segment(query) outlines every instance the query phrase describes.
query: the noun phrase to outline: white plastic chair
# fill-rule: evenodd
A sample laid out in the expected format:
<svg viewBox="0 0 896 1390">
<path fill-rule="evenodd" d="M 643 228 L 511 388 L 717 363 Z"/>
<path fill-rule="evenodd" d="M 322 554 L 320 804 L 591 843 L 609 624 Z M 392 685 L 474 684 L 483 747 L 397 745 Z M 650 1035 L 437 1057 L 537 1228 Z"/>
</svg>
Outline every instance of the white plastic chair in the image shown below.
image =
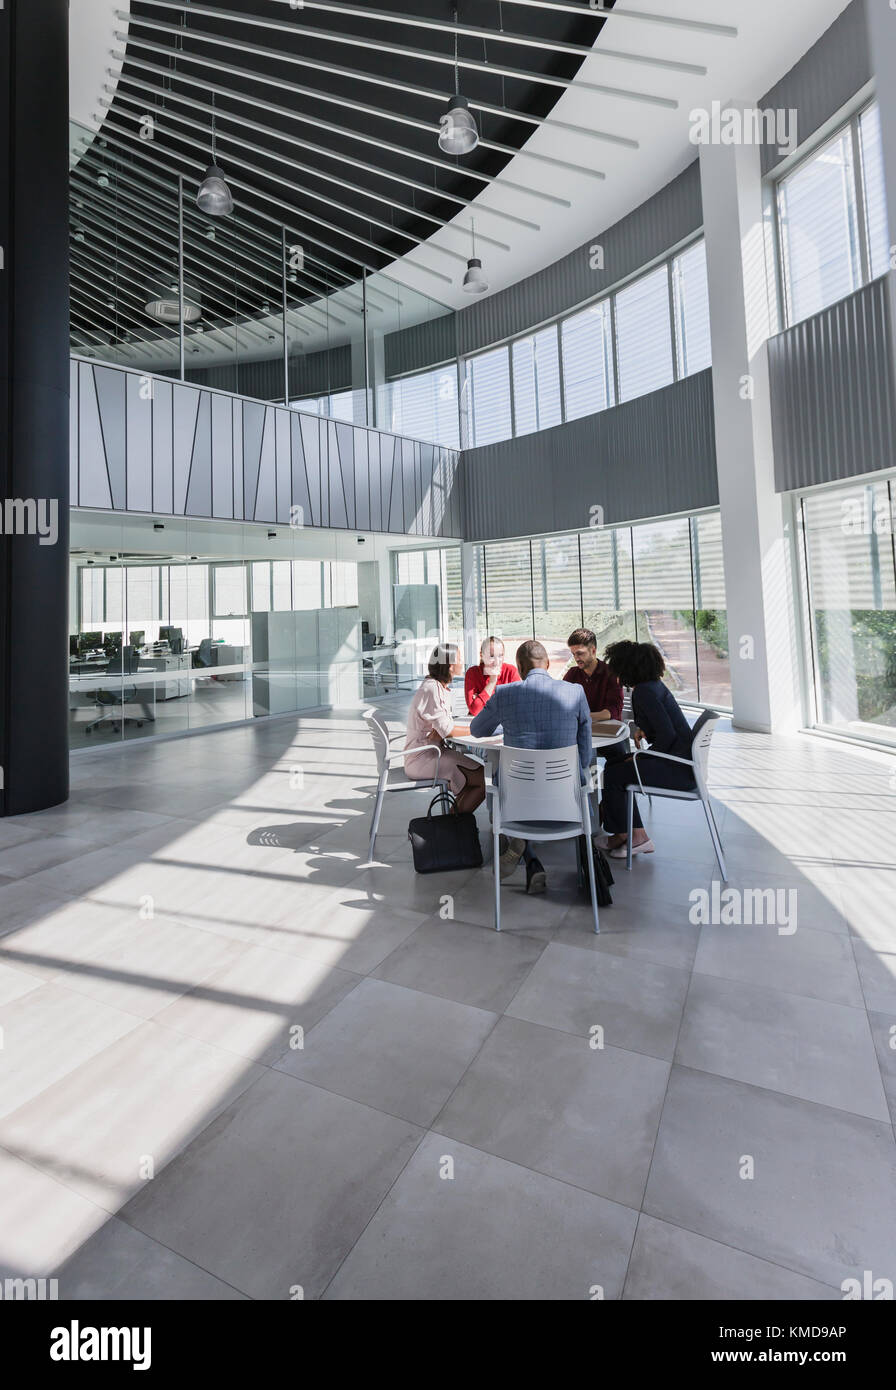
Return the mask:
<svg viewBox="0 0 896 1390">
<path fill-rule="evenodd" d="M 500 903 L 499 836 L 503 833 L 510 837 L 545 842 L 586 837 L 590 851 L 591 820 L 588 799 L 588 787 L 582 784 L 578 747 L 574 746 L 565 749 L 533 750 L 505 747 L 501 748 L 496 792 L 493 796 L 493 819 L 495 902 L 495 929 L 500 931 Z M 595 933 L 600 931 L 593 854 L 588 851 L 587 856 L 591 898 Z"/>
<path fill-rule="evenodd" d="M 448 791 L 449 785 L 448 780 L 438 778 L 437 773 L 441 748 L 434 743 L 415 748 L 392 750 L 391 743 L 406 738 L 405 733 L 389 737 L 387 728 L 375 710 L 369 709 L 364 711 L 364 717 L 373 742 L 377 762 L 378 778 L 376 797 L 372 817 L 368 859 L 373 859 L 383 801 L 386 793 L 413 790 L 440 789 Z M 408 778 L 404 773 L 405 780 L 389 786 L 388 779 L 393 765 L 400 762 L 409 754 L 423 752 L 433 755 L 433 775 L 431 780 L 417 780 Z"/>
<path fill-rule="evenodd" d="M 690 760 L 648 749 L 635 751 L 633 761 L 638 783 L 627 786 L 627 827 L 628 831 L 626 865 L 629 871 L 632 867 L 632 846 L 634 801 L 636 794 L 649 795 L 691 801 L 698 801 L 702 803 L 719 868 L 723 881 L 728 881 L 722 843 L 714 818 L 707 782 L 709 751 L 713 733 L 721 716 L 713 710 L 705 710 L 693 727 L 691 747 L 692 756 Z M 692 767 L 697 790 L 680 790 L 644 786 L 637 761 L 639 756 L 649 756 Z"/>
</svg>

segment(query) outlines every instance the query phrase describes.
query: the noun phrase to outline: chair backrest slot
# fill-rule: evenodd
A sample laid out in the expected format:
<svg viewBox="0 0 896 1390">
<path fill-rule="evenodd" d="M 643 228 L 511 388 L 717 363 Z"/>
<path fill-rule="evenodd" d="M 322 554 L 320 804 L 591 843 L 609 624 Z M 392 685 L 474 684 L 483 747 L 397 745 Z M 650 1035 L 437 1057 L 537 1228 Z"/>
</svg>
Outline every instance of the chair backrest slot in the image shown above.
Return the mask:
<svg viewBox="0 0 896 1390">
<path fill-rule="evenodd" d="M 575 745 L 567 749 L 525 750 L 504 747 L 500 751 L 498 787 L 501 822 L 575 822 L 581 818 L 581 775 L 578 749 Z"/>
<path fill-rule="evenodd" d="M 389 740 L 387 728 L 376 710 L 368 709 L 362 713 L 371 736 L 376 756 L 378 773 L 382 772 L 387 763 L 389 748 Z"/>
<path fill-rule="evenodd" d="M 702 797 L 708 797 L 708 767 L 710 747 L 715 729 L 721 717 L 716 711 L 708 709 L 703 711 L 692 729 L 691 756 L 694 763 L 694 773 L 698 789 Z"/>
</svg>

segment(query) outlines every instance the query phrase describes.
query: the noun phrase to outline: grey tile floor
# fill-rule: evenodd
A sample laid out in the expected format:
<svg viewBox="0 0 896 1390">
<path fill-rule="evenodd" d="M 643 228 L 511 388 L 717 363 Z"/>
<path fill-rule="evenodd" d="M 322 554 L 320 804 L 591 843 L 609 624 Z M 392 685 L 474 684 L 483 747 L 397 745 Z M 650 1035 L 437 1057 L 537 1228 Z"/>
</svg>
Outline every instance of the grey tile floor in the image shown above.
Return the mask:
<svg viewBox="0 0 896 1390">
<path fill-rule="evenodd" d="M 0 824 L 0 1275 L 57 1276 L 61 1298 L 254 1299 L 839 1299 L 844 1278 L 896 1278 L 896 912 L 896 809 L 891 758 L 807 737 L 769 739 L 721 728 L 710 767 L 731 872 L 725 920 L 699 921 L 701 889 L 711 905 L 716 868 L 700 811 L 684 804 L 655 804 L 650 823 L 658 852 L 620 872 L 595 937 L 566 846 L 547 851 L 549 895 L 528 900 L 521 870 L 505 887 L 503 933 L 491 931 L 491 869 L 432 878 L 413 874 L 405 823 L 426 804 L 416 795 L 387 798 L 376 865 L 365 865 L 374 760 L 359 714 L 342 711 L 75 757 L 68 805 Z M 771 920 L 741 921 L 757 891 Z M 378 702 L 398 729 L 402 703 Z"/>
</svg>

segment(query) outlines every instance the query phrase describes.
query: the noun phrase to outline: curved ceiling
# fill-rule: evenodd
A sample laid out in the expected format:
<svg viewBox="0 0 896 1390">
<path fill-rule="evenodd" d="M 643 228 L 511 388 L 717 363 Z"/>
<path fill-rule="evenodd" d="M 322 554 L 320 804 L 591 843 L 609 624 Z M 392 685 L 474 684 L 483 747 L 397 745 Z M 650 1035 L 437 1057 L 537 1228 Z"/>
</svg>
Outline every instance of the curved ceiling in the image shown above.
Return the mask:
<svg viewBox="0 0 896 1390">
<path fill-rule="evenodd" d="M 842 0 L 669 0 L 621 1 L 598 8 L 581 0 L 459 0 L 455 36 L 453 0 L 417 0 L 398 13 L 370 0 L 131 0 L 118 0 L 91 114 L 102 135 L 83 137 L 81 165 L 73 172 L 73 322 L 88 341 L 155 340 L 162 356 L 170 355 L 170 337 L 150 326 L 142 307 L 147 278 L 171 272 L 178 244 L 172 197 L 178 174 L 184 176 L 188 280 L 202 281 L 202 315 L 192 340 L 213 359 L 235 321 L 250 325 L 245 354 L 262 358 L 277 350 L 282 228 L 305 257 L 289 284 L 290 328 L 309 348 L 348 338 L 359 311 L 357 281 L 364 270 L 372 274 L 370 306 L 388 324 L 390 286 L 405 286 L 400 318 L 405 323 L 469 301 L 460 289 L 475 215 L 477 246 L 494 291 L 551 262 L 629 211 L 695 157 L 688 138 L 689 112 L 716 99 L 753 101 L 786 71 L 846 5 Z M 443 155 L 437 147 L 438 123 L 453 89 L 456 38 L 461 89 L 469 99 L 482 139 L 462 160 Z M 218 157 L 235 196 L 235 216 L 212 225 L 195 207 L 194 194 L 211 155 L 213 122 Z M 108 0 L 72 0 L 73 12 L 86 7 L 109 26 Z"/>
</svg>

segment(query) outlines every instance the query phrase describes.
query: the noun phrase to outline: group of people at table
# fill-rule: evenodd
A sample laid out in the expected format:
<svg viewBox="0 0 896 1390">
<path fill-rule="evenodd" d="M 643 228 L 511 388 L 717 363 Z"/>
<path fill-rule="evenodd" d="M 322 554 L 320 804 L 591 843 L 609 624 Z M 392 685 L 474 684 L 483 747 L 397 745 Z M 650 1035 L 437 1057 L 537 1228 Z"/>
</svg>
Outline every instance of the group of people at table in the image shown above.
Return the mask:
<svg viewBox="0 0 896 1390">
<path fill-rule="evenodd" d="M 479 662 L 465 673 L 465 698 L 472 722 L 460 725 L 452 712 L 451 685 L 464 671 L 461 653 L 452 643 L 434 649 L 426 676 L 412 698 L 408 721 L 406 774 L 421 781 L 433 778 L 432 745 L 441 749 L 435 776 L 448 782 L 455 799 L 455 812 L 473 812 L 485 798 L 485 771 L 481 762 L 446 744 L 446 740 L 467 737 L 488 738 L 502 731 L 504 746 L 529 749 L 578 748 L 583 777 L 593 757 L 593 736 L 619 727 L 619 740 L 601 746 L 600 754 L 605 760 L 598 826 L 592 830 L 592 842 L 615 858 L 627 857 L 627 787 L 636 780 L 630 744 L 687 759 L 691 758 L 691 727 L 664 681 L 665 661 L 656 645 L 623 640 L 610 644 L 599 659 L 595 633 L 579 628 L 566 639 L 574 663 L 559 680 L 551 676 L 548 652 L 538 640 L 525 640 L 516 651 L 516 665 L 506 662 L 503 641 L 491 636 L 482 643 Z M 546 872 L 528 842 L 501 837 L 500 877 L 508 877 L 525 860 L 528 893 L 542 892 L 546 886 Z M 689 791 L 694 784 L 691 768 L 648 756 L 638 757 L 643 784 Z M 635 804 L 632 837 L 632 855 L 655 851 Z M 630 725 L 618 726 L 629 704 Z"/>
</svg>

